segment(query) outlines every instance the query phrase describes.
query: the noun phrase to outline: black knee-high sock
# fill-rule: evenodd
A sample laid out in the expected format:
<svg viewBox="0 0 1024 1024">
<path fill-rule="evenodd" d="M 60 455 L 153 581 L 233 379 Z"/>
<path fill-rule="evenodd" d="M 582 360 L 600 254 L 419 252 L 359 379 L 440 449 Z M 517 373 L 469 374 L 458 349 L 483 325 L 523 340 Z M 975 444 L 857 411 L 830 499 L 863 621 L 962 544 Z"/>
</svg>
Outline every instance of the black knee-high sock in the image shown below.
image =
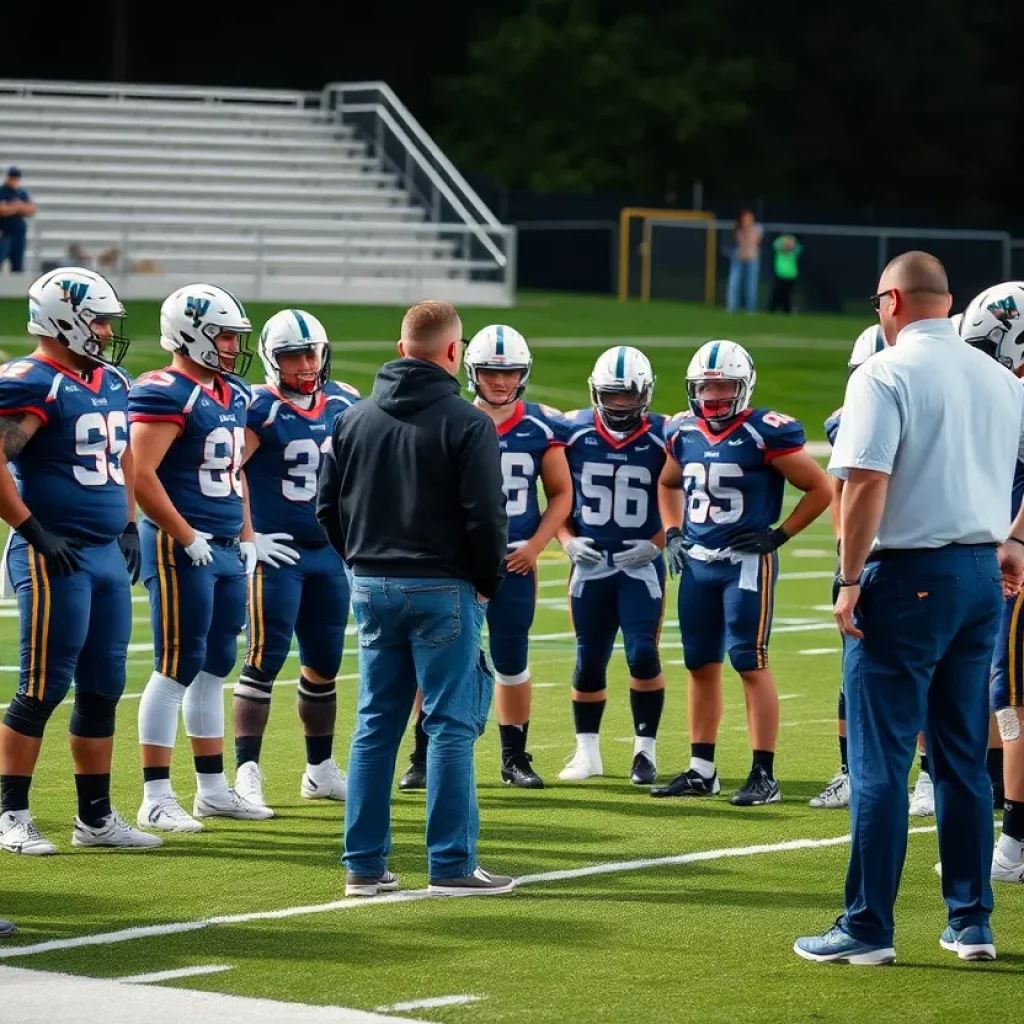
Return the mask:
<svg viewBox="0 0 1024 1024">
<path fill-rule="evenodd" d="M 1004 796 L 1003 751 L 1001 747 L 988 748 L 986 760 L 987 771 L 992 785 L 994 798 L 994 805 L 997 810 L 1003 806 Z"/>
<path fill-rule="evenodd" d="M 525 753 L 529 725 L 528 721 L 520 725 L 499 725 L 502 761 L 506 761 L 515 756 Z"/>
<path fill-rule="evenodd" d="M 1024 802 L 1007 800 L 1004 805 L 1003 824 L 1003 833 L 1019 842 L 1024 842 Z"/>
<path fill-rule="evenodd" d="M 273 679 L 257 679 L 258 670 L 252 669 L 247 665 L 235 688 L 233 705 L 236 763 L 238 767 L 249 762 L 258 763 L 261 755 L 262 741 L 268 723 L 271 706 Z"/>
<path fill-rule="evenodd" d="M 575 729 L 576 734 L 595 734 L 599 733 L 602 718 L 606 704 L 605 700 L 594 702 L 583 702 L 574 700 L 572 704 Z"/>
<path fill-rule="evenodd" d="M 635 735 L 639 737 L 656 738 L 664 707 L 665 695 L 664 689 L 648 691 L 630 689 L 630 702 L 634 726 Z"/>
<path fill-rule="evenodd" d="M 336 685 L 334 681 L 322 684 L 312 682 L 303 675 L 300 679 L 298 690 L 298 713 L 305 730 L 307 765 L 319 765 L 332 757 L 337 707 Z"/>
<path fill-rule="evenodd" d="M 841 771 L 845 774 L 849 774 L 848 757 L 848 741 L 846 735 L 840 735 L 838 739 L 840 754 L 841 766 Z"/>
<path fill-rule="evenodd" d="M 4 775 L 0 777 L 0 813 L 10 811 L 23 811 L 29 809 L 29 791 L 33 776 Z"/>
<path fill-rule="evenodd" d="M 98 827 L 111 813 L 110 790 L 110 774 L 75 774 L 79 819 L 89 827 Z"/>
<path fill-rule="evenodd" d="M 427 751 L 429 740 L 423 725 L 424 718 L 424 714 L 422 708 L 416 717 L 415 728 L 415 743 L 413 752 L 410 758 L 411 762 L 415 764 L 425 764 L 427 757 Z"/>
<path fill-rule="evenodd" d="M 930 774 L 929 769 L 929 763 L 927 755 L 924 752 L 919 754 L 920 769 L 921 773 Z"/>
</svg>

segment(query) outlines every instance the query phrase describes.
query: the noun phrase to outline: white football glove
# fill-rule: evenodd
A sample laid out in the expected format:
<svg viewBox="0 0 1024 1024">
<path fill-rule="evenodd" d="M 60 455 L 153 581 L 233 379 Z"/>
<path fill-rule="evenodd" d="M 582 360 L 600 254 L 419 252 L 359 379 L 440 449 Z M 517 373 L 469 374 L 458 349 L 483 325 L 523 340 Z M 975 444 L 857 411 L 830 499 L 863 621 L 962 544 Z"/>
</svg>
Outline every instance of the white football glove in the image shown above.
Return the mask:
<svg viewBox="0 0 1024 1024">
<path fill-rule="evenodd" d="M 526 546 L 529 542 L 524 540 L 524 541 L 509 542 L 507 545 L 507 555 L 515 552 Z"/>
<path fill-rule="evenodd" d="M 597 550 L 592 539 L 581 537 L 573 537 L 563 545 L 563 549 L 574 564 L 593 565 L 601 563 L 604 558 L 603 553 Z"/>
<path fill-rule="evenodd" d="M 212 538 L 212 534 L 195 531 L 194 540 L 184 548 L 185 553 L 191 560 L 194 566 L 209 565 L 213 560 L 213 554 L 208 540 Z"/>
<path fill-rule="evenodd" d="M 257 545 L 252 541 L 239 541 L 239 555 L 244 567 L 246 576 L 251 576 L 255 571 L 258 559 Z"/>
<path fill-rule="evenodd" d="M 293 536 L 287 533 L 281 532 L 265 534 L 256 533 L 253 541 L 258 560 L 276 568 L 284 564 L 291 565 L 297 564 L 300 559 L 300 553 L 294 549 L 283 544 L 279 541 L 293 541 Z"/>
<path fill-rule="evenodd" d="M 641 539 L 626 541 L 624 550 L 614 554 L 612 560 L 614 565 L 621 569 L 638 568 L 649 564 L 660 555 L 661 549 L 651 541 Z"/>
</svg>

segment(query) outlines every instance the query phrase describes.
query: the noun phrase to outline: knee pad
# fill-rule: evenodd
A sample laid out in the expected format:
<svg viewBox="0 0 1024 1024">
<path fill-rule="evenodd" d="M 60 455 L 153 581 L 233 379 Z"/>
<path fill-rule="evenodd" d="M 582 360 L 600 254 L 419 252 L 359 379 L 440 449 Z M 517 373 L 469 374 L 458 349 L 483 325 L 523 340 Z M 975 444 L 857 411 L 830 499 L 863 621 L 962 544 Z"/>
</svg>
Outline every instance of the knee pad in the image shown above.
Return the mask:
<svg viewBox="0 0 1024 1024">
<path fill-rule="evenodd" d="M 529 669 L 528 667 L 521 672 L 516 674 L 510 675 L 495 671 L 495 679 L 498 684 L 510 687 L 518 686 L 528 682 L 531 678 Z"/>
<path fill-rule="evenodd" d="M 626 656 L 631 677 L 640 680 L 648 680 L 657 677 L 662 672 L 659 653 L 653 638 L 643 637 L 627 645 Z"/>
<path fill-rule="evenodd" d="M 846 720 L 846 704 L 845 691 L 841 688 L 839 692 L 837 706 L 837 714 L 839 720 L 845 722 Z"/>
<path fill-rule="evenodd" d="M 238 698 L 259 704 L 270 704 L 272 696 L 272 689 L 275 679 L 275 675 L 258 669 L 247 663 L 243 669 L 233 691 L 233 695 Z"/>
<path fill-rule="evenodd" d="M 94 694 L 76 693 L 68 731 L 73 735 L 85 738 L 107 738 L 114 736 L 115 728 L 117 699 Z"/>
<path fill-rule="evenodd" d="M 37 738 L 43 737 L 46 724 L 54 711 L 54 707 L 18 692 L 10 703 L 3 720 L 4 724 L 13 731 L 21 735 Z"/>
<path fill-rule="evenodd" d="M 303 675 L 299 678 L 298 689 L 298 696 L 300 701 L 327 702 L 336 702 L 336 679 L 325 683 L 314 683 Z"/>
<path fill-rule="evenodd" d="M 186 687 L 167 676 L 154 672 L 148 681 L 141 699 L 138 718 L 139 740 L 141 744 L 171 748 L 175 745 L 179 710 L 186 692 Z"/>
<path fill-rule="evenodd" d="M 996 710 L 995 715 L 1000 737 L 1003 742 L 1013 742 L 1021 737 L 1021 724 L 1017 708 L 1009 707 Z"/>
<path fill-rule="evenodd" d="M 580 692 L 597 693 L 607 689 L 607 680 L 606 671 L 603 667 L 591 666 L 577 662 L 573 677 L 573 688 Z"/>
<path fill-rule="evenodd" d="M 186 692 L 182 704 L 182 715 L 187 735 L 191 738 L 223 738 L 225 722 L 223 689 L 225 680 L 206 671 L 200 671 Z"/>
</svg>

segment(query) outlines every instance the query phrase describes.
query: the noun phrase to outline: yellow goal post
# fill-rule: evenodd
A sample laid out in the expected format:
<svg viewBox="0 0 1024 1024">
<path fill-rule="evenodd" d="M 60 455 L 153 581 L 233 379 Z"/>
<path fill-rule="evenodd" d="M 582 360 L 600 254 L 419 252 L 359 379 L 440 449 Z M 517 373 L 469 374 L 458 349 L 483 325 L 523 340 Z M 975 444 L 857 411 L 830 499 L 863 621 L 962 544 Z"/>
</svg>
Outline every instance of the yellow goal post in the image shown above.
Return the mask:
<svg viewBox="0 0 1024 1024">
<path fill-rule="evenodd" d="M 619 220 L 618 296 L 620 302 L 630 298 L 631 254 L 631 230 L 634 219 L 641 222 L 639 298 L 645 302 L 650 299 L 652 254 L 652 225 L 657 222 L 678 221 L 705 222 L 705 247 L 704 302 L 713 305 L 715 301 L 716 280 L 717 232 L 715 214 L 710 211 L 666 209 L 639 207 L 626 207 L 621 210 Z"/>
</svg>

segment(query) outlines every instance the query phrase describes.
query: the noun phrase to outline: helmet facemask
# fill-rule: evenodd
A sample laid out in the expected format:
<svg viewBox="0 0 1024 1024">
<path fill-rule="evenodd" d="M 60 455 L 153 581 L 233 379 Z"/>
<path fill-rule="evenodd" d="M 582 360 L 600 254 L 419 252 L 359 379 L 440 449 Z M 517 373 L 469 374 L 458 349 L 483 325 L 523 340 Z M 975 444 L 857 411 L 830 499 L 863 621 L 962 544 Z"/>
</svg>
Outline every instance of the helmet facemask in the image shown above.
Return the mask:
<svg viewBox="0 0 1024 1024">
<path fill-rule="evenodd" d="M 252 331 L 239 331 L 210 322 L 203 325 L 200 330 L 212 347 L 203 353 L 202 361 L 209 369 L 242 377 L 246 377 L 254 352 L 248 346 Z M 238 352 L 229 354 L 224 353 L 218 340 L 224 334 L 230 334 L 238 340 Z M 230 361 L 230 366 L 225 365 L 225 361 Z"/>
<path fill-rule="evenodd" d="M 285 397 L 307 397 L 317 394 L 322 390 L 330 376 L 331 351 L 328 344 L 321 342 L 313 342 L 306 344 L 276 348 L 269 354 L 274 370 L 273 379 L 269 381 Z M 319 354 L 319 367 L 311 370 L 306 369 L 291 371 L 286 371 L 281 368 L 280 355 L 313 352 Z"/>
<path fill-rule="evenodd" d="M 713 371 L 706 375 L 687 379 L 687 391 L 690 408 L 695 415 L 709 423 L 713 429 L 721 429 L 738 416 L 746 407 L 748 399 L 747 390 L 749 385 L 742 378 L 713 375 Z"/>
<path fill-rule="evenodd" d="M 478 395 L 483 402 L 495 409 L 514 404 L 519 401 L 525 392 L 531 370 L 530 366 L 518 366 L 487 364 L 467 364 L 467 375 L 471 391 Z M 489 397 L 486 389 L 491 385 L 480 380 L 480 371 L 500 374 L 505 378 L 518 374 L 517 384 L 503 397 Z"/>
<path fill-rule="evenodd" d="M 604 425 L 610 432 L 627 435 L 639 429 L 650 407 L 653 395 L 653 383 L 649 382 L 638 388 L 634 385 L 628 386 L 599 386 L 591 380 L 590 387 L 592 404 Z"/>
</svg>

